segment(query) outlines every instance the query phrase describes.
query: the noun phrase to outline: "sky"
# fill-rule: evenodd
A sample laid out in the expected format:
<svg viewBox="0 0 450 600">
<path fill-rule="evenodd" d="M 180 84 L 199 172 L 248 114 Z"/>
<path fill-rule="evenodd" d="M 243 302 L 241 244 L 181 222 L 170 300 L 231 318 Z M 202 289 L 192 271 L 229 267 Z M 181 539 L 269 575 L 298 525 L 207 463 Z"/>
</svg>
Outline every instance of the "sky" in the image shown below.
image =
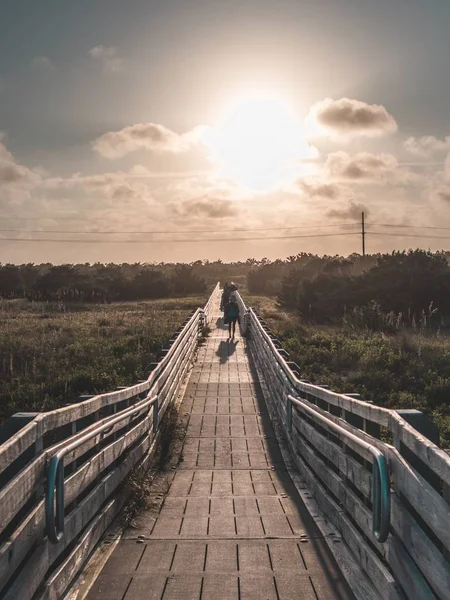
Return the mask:
<svg viewBox="0 0 450 600">
<path fill-rule="evenodd" d="M 450 249 L 450 35 L 450 3 L 443 0 L 317 0 L 308 3 L 301 0 L 107 0 L 64 2 L 57 0 L 0 0 L 0 262 L 157 262 L 284 257 L 302 252 L 345 255 L 361 251 L 361 212 L 365 212 L 367 253 L 409 248 Z"/>
</svg>

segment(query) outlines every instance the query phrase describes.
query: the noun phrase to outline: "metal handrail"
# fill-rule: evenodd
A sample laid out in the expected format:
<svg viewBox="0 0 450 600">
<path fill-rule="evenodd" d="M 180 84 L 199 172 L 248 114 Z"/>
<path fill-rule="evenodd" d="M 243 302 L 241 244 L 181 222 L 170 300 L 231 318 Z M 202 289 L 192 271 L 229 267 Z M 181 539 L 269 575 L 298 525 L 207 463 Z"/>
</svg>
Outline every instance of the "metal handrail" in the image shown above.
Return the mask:
<svg viewBox="0 0 450 600">
<path fill-rule="evenodd" d="M 388 469 L 386 459 L 380 450 L 371 444 L 366 442 L 305 403 L 302 399 L 296 398 L 291 395 L 287 395 L 287 428 L 290 434 L 292 431 L 292 405 L 294 404 L 327 427 L 335 431 L 340 435 L 358 445 L 372 455 L 373 459 L 372 511 L 373 516 L 372 521 L 372 532 L 376 540 L 381 543 L 385 542 L 388 538 L 390 522 L 390 486 Z"/>
<path fill-rule="evenodd" d="M 153 432 L 156 432 L 158 425 L 159 408 L 158 403 L 158 396 L 152 396 L 135 406 L 123 411 L 119 415 L 108 420 L 58 451 L 51 459 L 48 469 L 48 477 L 45 502 L 46 531 L 50 542 L 55 544 L 61 542 L 64 536 L 64 457 L 94 437 L 110 432 L 113 426 L 121 421 L 140 413 L 144 409 L 153 405 Z"/>
</svg>

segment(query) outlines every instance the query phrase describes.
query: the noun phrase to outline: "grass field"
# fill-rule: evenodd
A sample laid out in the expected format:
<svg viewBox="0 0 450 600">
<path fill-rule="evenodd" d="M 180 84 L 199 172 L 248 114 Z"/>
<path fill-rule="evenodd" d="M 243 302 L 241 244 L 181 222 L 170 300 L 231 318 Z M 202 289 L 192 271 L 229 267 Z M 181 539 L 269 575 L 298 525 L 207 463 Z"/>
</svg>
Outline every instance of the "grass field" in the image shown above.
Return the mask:
<svg viewBox="0 0 450 600">
<path fill-rule="evenodd" d="M 375 332 L 354 330 L 342 327 L 304 325 L 297 316 L 285 313 L 278 309 L 273 298 L 245 295 L 246 302 L 260 312 L 290 355 L 290 359 L 299 364 L 302 377 L 320 385 L 329 385 L 335 392 L 359 393 L 364 400 L 372 400 L 375 404 L 389 408 L 414 408 L 431 416 L 439 428 L 443 447 L 450 448 L 450 339 L 448 335 L 439 335 L 405 329 L 391 335 Z"/>
<path fill-rule="evenodd" d="M 127 302 L 98 305 L 29 302 L 25 300 L 0 301 L 0 422 L 13 413 L 21 411 L 46 411 L 78 399 L 81 394 L 93 394 L 113 390 L 116 386 L 129 385 L 147 376 L 149 364 L 155 360 L 163 345 L 179 327 L 192 310 L 205 304 L 206 297 L 189 296 L 189 297 L 137 302 Z"/>
</svg>

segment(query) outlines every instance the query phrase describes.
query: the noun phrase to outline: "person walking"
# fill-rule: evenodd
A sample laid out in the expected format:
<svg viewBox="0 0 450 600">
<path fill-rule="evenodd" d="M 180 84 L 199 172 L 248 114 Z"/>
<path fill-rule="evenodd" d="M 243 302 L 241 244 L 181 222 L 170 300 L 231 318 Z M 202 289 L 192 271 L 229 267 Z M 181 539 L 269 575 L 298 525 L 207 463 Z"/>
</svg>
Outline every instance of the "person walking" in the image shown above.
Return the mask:
<svg viewBox="0 0 450 600">
<path fill-rule="evenodd" d="M 239 320 L 239 306 L 236 295 L 233 291 L 229 297 L 228 302 L 225 308 L 225 313 L 228 324 L 229 335 L 229 339 L 234 339 L 235 335 L 236 324 Z"/>
<path fill-rule="evenodd" d="M 229 288 L 231 288 L 230 287 L 226 281 L 223 286 L 223 292 L 221 297 L 220 310 L 224 312 L 225 312 L 225 308 L 228 302 L 229 296 L 231 292 Z"/>
</svg>

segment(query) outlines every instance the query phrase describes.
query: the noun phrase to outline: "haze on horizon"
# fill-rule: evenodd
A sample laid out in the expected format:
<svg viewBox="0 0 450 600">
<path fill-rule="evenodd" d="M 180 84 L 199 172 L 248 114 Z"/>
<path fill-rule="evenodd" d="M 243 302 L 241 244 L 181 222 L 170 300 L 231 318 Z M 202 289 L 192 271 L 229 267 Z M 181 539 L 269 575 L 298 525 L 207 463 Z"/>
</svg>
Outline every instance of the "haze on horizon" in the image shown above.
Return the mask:
<svg viewBox="0 0 450 600">
<path fill-rule="evenodd" d="M 450 39 L 448 35 L 450 4 L 441 0 L 379 0 L 320 0 L 311 4 L 297 0 L 167 0 L 163 2 L 105 0 L 72 2 L 3 0 L 0 15 L 0 262 L 143 262 L 286 257 L 301 251 L 344 255 L 360 250 L 358 222 L 364 210 L 368 224 L 367 252 L 416 247 L 450 249 Z"/>
</svg>

